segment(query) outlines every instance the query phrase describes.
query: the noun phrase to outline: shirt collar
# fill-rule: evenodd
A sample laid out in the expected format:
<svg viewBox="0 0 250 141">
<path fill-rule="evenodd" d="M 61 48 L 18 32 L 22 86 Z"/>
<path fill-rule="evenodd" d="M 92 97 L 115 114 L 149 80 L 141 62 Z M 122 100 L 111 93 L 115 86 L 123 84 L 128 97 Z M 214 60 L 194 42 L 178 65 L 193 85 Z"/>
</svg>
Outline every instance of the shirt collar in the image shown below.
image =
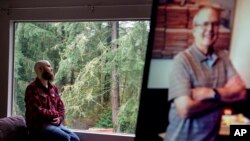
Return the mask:
<svg viewBox="0 0 250 141">
<path fill-rule="evenodd" d="M 37 78 L 36 77 L 35 82 L 39 87 L 42 87 L 48 89 L 52 87 L 52 85 L 49 81 L 48 84 L 48 88 L 45 87 L 41 82 L 39 78 Z"/>
<path fill-rule="evenodd" d="M 202 53 L 195 44 L 194 44 L 190 46 L 190 52 L 194 57 L 197 61 L 202 62 L 209 60 L 214 60 L 215 62 L 218 58 L 218 56 L 215 51 L 210 55 L 212 56 L 207 56 Z"/>
</svg>

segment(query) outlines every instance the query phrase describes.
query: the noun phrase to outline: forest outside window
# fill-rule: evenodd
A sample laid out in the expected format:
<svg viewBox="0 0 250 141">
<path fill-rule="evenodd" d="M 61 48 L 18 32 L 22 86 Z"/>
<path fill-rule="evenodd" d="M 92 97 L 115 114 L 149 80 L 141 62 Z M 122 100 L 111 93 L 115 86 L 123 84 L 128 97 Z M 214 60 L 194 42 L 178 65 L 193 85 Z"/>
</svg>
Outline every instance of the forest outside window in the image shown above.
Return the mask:
<svg viewBox="0 0 250 141">
<path fill-rule="evenodd" d="M 64 102 L 66 110 L 66 114 L 65 125 L 73 129 L 79 129 L 97 132 L 123 133 L 134 134 L 136 123 L 139 104 L 139 97 L 141 88 L 143 72 L 149 29 L 149 21 L 102 21 L 100 22 L 15 22 L 15 29 L 14 56 L 14 97 L 13 114 L 24 115 L 25 111 L 24 99 L 24 95 L 26 87 L 35 77 L 35 73 L 33 69 L 34 64 L 37 60 L 44 59 L 50 61 L 54 68 L 55 76 L 54 82 L 61 92 L 61 96 Z"/>
</svg>

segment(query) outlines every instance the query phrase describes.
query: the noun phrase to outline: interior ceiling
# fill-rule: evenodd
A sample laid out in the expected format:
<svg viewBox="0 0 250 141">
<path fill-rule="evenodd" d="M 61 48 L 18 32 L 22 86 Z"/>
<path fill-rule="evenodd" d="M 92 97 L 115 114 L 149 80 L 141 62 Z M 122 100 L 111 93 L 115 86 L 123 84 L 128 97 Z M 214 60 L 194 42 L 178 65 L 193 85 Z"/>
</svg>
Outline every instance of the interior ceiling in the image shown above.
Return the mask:
<svg viewBox="0 0 250 141">
<path fill-rule="evenodd" d="M 142 5 L 150 5 L 152 4 L 152 0 L 0 0 L 0 8 L 30 8 L 49 7 L 67 7 L 86 6 L 118 6 L 133 5 L 137 6 Z"/>
</svg>

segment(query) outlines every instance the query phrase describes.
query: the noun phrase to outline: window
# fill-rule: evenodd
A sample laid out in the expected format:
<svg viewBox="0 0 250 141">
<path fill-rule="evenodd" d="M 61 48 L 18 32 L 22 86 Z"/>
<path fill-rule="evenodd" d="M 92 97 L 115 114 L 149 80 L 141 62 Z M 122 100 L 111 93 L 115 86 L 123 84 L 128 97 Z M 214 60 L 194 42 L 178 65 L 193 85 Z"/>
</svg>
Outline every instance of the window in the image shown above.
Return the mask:
<svg viewBox="0 0 250 141">
<path fill-rule="evenodd" d="M 34 64 L 37 60 L 44 59 L 49 60 L 54 67 L 55 77 L 54 83 L 56 84 L 61 92 L 61 96 L 64 102 L 66 110 L 66 116 L 65 125 L 71 128 L 88 130 L 109 132 L 134 133 L 137 117 L 142 79 L 147 43 L 149 28 L 149 21 L 102 21 L 100 22 L 15 22 L 14 65 L 14 74 L 15 78 L 14 87 L 14 113 L 24 115 L 25 111 L 24 102 L 24 95 L 26 87 L 35 77 L 33 68 Z"/>
</svg>

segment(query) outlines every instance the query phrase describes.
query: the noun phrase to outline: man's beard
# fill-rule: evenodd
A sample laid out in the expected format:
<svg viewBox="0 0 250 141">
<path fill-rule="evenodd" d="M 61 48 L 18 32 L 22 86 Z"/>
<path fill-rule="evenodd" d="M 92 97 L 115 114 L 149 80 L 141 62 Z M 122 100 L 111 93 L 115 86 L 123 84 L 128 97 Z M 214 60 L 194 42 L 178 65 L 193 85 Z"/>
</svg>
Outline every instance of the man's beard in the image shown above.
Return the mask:
<svg viewBox="0 0 250 141">
<path fill-rule="evenodd" d="M 42 74 L 42 78 L 46 80 L 51 81 L 55 78 L 54 77 L 53 73 L 49 73 L 48 71 L 44 71 Z"/>
</svg>

